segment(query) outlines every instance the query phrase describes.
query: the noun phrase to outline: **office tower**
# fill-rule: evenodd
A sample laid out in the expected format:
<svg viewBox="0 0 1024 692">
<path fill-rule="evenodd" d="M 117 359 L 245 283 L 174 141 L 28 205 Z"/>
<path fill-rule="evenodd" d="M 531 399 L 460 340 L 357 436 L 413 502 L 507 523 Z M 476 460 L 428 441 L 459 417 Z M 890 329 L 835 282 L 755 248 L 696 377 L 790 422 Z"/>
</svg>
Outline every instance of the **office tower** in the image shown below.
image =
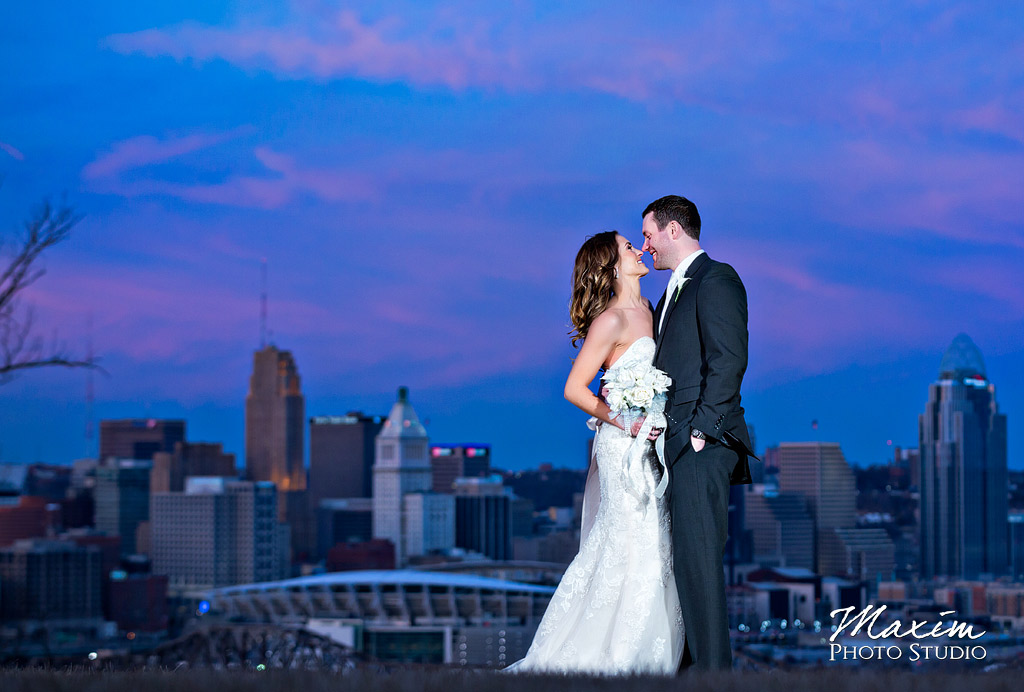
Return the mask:
<svg viewBox="0 0 1024 692">
<path fill-rule="evenodd" d="M 278 519 L 289 527 L 289 562 L 303 563 L 311 561 L 316 550 L 316 516 L 315 507 L 310 506 L 310 490 L 292 490 L 278 492 Z"/>
<path fill-rule="evenodd" d="M 815 525 L 815 569 L 819 574 L 828 575 L 844 573 L 846 561 L 832 537 L 834 529 L 856 527 L 856 489 L 854 477 L 837 443 L 784 443 L 779 445 L 773 457 L 778 466 L 778 486 L 780 493 L 795 493 L 804 496 Z"/>
<path fill-rule="evenodd" d="M 138 419 L 125 419 L 121 420 L 103 420 L 100 424 L 100 451 L 99 458 L 101 462 L 112 457 L 143 460 L 151 460 L 155 452 L 172 452 L 176 443 L 185 441 L 186 424 L 183 420 Z"/>
<path fill-rule="evenodd" d="M 136 530 L 139 523 L 149 520 L 150 476 L 153 462 L 134 459 L 109 458 L 96 469 L 95 502 L 95 525 L 97 530 L 121 537 L 122 554 L 129 555 L 136 552 Z"/>
<path fill-rule="evenodd" d="M 938 380 L 929 386 L 929 398 L 919 422 L 921 474 L 920 499 L 921 571 L 924 578 L 942 575 L 973 579 L 984 575 L 1001 576 L 1007 573 L 1007 519 L 1008 513 L 1007 418 L 998 411 L 994 385 L 988 381 L 982 354 L 967 335 L 961 333 L 953 341 L 942 358 Z"/>
<path fill-rule="evenodd" d="M 68 489 L 70 488 L 72 471 L 70 467 L 44 464 L 32 464 L 29 468 L 25 479 L 24 495 L 43 497 L 58 502 L 66 498 Z"/>
<path fill-rule="evenodd" d="M 896 447 L 894 451 L 894 465 L 905 472 L 907 476 L 907 484 L 910 488 L 921 489 L 921 463 L 919 450 L 916 448 L 906 448 Z"/>
<path fill-rule="evenodd" d="M 1015 580 L 1024 580 L 1024 514 L 1014 513 L 1009 516 L 1008 527 L 1008 551 L 1009 574 Z"/>
<path fill-rule="evenodd" d="M 373 489 L 373 469 L 376 437 L 386 420 L 381 416 L 367 416 L 359 412 L 351 412 L 345 416 L 318 416 L 310 419 L 310 484 L 313 506 L 318 506 L 322 500 L 330 498 L 371 498 Z"/>
<path fill-rule="evenodd" d="M 101 593 L 101 555 L 99 549 L 82 547 L 69 542 L 40 539 L 16 541 L 13 546 L 0 548 L 0 621 L 34 620 L 45 626 L 61 620 L 81 620 L 102 618 Z"/>
<path fill-rule="evenodd" d="M 520 497 L 513 494 L 511 498 L 511 520 L 513 537 L 528 537 L 534 535 L 534 519 L 535 505 L 533 501 L 528 498 Z"/>
<path fill-rule="evenodd" d="M 755 490 L 747 493 L 745 525 L 751 536 L 752 548 L 752 561 L 767 566 L 801 567 L 814 570 L 814 521 L 808 509 L 805 496 L 795 493 L 779 493 L 761 486 L 755 486 Z"/>
<path fill-rule="evenodd" d="M 245 422 L 245 465 L 246 479 L 254 481 L 271 481 L 280 491 L 301 490 L 307 488 L 304 464 L 304 398 L 301 392 L 300 380 L 294 359 L 289 351 L 281 351 L 271 345 L 254 352 L 252 373 L 246 401 Z"/>
<path fill-rule="evenodd" d="M 218 476 L 236 479 L 238 474 L 234 454 L 225 453 L 221 443 L 195 443 L 177 442 L 172 452 L 158 452 L 153 455 L 153 467 L 150 479 L 150 492 L 181 492 L 184 488 L 184 479 L 189 476 Z"/>
<path fill-rule="evenodd" d="M 856 527 L 858 528 L 836 528 L 826 540 L 835 542 L 835 551 L 841 556 L 830 573 L 850 578 L 875 582 L 894 579 L 895 561 L 895 546 L 887 531 L 881 528 Z"/>
<path fill-rule="evenodd" d="M 328 550 L 325 560 L 325 567 L 328 572 L 359 570 L 395 570 L 395 546 L 387 539 L 373 539 L 356 543 L 338 543 Z"/>
<path fill-rule="evenodd" d="M 753 539 L 751 533 L 746 527 L 746 506 L 747 486 L 730 486 L 728 508 L 727 539 L 723 557 L 723 563 L 726 569 L 727 584 L 733 585 L 737 583 L 737 565 L 746 564 L 752 562 L 753 548 Z"/>
<path fill-rule="evenodd" d="M 279 579 L 287 576 L 287 565 L 282 561 L 280 541 L 288 538 L 281 534 L 277 520 L 277 493 L 273 483 L 228 480 L 224 478 L 190 477 L 184 491 L 153 494 L 152 544 L 153 574 L 168 575 L 170 587 L 175 590 L 209 588 Z"/>
<path fill-rule="evenodd" d="M 503 486 L 501 476 L 494 475 L 483 478 L 459 478 L 454 482 L 455 504 L 455 547 L 483 554 L 494 560 L 512 560 L 512 494 Z"/>
<path fill-rule="evenodd" d="M 342 499 L 326 499 L 321 501 L 317 509 L 317 530 L 318 558 L 324 558 L 332 547 L 339 543 L 357 543 L 369 541 L 372 537 L 372 515 L 373 503 L 371 498 L 358 497 Z"/>
<path fill-rule="evenodd" d="M 109 612 L 110 619 L 117 623 L 118 629 L 122 631 L 145 632 L 161 632 L 167 630 L 169 624 L 168 587 L 168 577 L 164 575 L 145 574 L 131 574 L 121 571 L 112 575 L 109 584 L 111 606 Z"/>
<path fill-rule="evenodd" d="M 406 559 L 435 553 L 448 553 L 455 545 L 455 498 L 450 495 L 426 491 L 406 493 L 403 497 L 403 544 L 401 548 Z"/>
<path fill-rule="evenodd" d="M 36 538 L 56 535 L 61 526 L 61 505 L 45 498 L 32 496 L 19 496 L 18 504 L 0 505 L 0 546 L 8 546 L 21 539 Z"/>
<path fill-rule="evenodd" d="M 451 494 L 456 479 L 463 477 L 481 477 L 490 475 L 490 463 L 491 453 L 490 444 L 435 444 L 430 447 L 432 478 L 432 488 L 434 492 Z"/>
<path fill-rule="evenodd" d="M 404 497 L 410 493 L 421 493 L 430 491 L 432 486 L 431 469 L 428 454 L 428 436 L 409 401 L 407 387 L 399 387 L 398 398 L 376 439 L 375 463 L 373 469 L 373 537 L 392 541 L 396 548 L 395 564 L 404 567 L 408 553 L 406 549 L 406 529 L 404 521 Z"/>
<path fill-rule="evenodd" d="M 94 459 L 79 459 L 72 462 L 71 469 L 71 483 L 65 499 L 61 501 L 63 522 L 64 529 L 95 526 L 94 507 L 95 477 L 98 461 Z"/>
</svg>

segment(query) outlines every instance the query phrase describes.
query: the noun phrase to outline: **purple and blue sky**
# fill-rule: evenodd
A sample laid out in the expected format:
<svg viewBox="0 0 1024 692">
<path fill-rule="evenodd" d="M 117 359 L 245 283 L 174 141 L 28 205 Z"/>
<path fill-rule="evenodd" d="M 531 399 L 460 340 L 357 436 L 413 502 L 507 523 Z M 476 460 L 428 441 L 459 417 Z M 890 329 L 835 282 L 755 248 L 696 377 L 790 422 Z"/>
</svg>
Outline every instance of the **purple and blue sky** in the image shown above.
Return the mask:
<svg viewBox="0 0 1024 692">
<path fill-rule="evenodd" d="M 574 352 L 566 337 L 569 280 L 574 254 L 587 235 L 612 228 L 639 242 L 640 212 L 656 196 L 684 193 L 702 210 L 705 249 L 740 271 L 750 298 L 750 363 L 742 391 L 758 446 L 796 440 L 838 441 L 854 464 L 885 462 L 893 445 L 916 446 L 918 417 L 946 346 L 962 330 L 979 344 L 1010 426 L 1010 465 L 1024 466 L 1024 280 L 1024 6 L 988 2 L 682 3 L 418 2 L 279 2 L 71 3 L 42 1 L 9 6 L 0 27 L 0 217 L 5 232 L 15 230 L 37 201 L 64 191 L 85 217 L 69 241 L 45 255 L 46 274 L 28 294 L 40 332 L 83 354 L 91 318 L 94 347 L 110 377 L 95 377 L 95 418 L 184 417 L 192 440 L 222 441 L 242 458 L 244 400 L 253 351 L 259 344 L 260 261 L 268 258 L 272 340 L 296 356 L 309 415 L 386 411 L 404 384 L 435 442 L 492 442 L 496 466 L 584 465 L 586 418 L 560 394 Z M 0 461 L 64 462 L 85 455 L 86 375 L 78 370 L 28 372 L 0 388 Z M 669 277 L 652 271 L 643 289 L 656 302 Z"/>
</svg>

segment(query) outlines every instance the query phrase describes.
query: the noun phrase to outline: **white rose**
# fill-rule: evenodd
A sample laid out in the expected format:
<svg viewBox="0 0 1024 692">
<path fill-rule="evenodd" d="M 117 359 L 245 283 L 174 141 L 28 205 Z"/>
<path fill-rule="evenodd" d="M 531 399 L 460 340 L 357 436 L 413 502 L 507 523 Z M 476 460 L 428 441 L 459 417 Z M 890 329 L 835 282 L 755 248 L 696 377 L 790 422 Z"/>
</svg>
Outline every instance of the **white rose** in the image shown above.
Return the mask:
<svg viewBox="0 0 1024 692">
<path fill-rule="evenodd" d="M 652 387 L 641 386 L 634 389 L 632 397 L 636 406 L 642 408 L 648 408 L 653 401 L 655 392 Z"/>
<path fill-rule="evenodd" d="M 609 406 L 612 410 L 617 412 L 622 410 L 623 406 L 623 393 L 621 389 L 612 389 L 607 396 L 607 401 Z"/>
</svg>

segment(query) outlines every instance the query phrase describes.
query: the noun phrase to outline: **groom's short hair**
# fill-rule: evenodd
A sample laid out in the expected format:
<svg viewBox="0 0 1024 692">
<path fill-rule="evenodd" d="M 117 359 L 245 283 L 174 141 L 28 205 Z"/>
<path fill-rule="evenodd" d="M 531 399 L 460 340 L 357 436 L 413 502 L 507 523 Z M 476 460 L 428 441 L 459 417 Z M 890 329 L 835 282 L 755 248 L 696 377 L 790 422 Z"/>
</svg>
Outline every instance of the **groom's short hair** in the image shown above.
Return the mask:
<svg viewBox="0 0 1024 692">
<path fill-rule="evenodd" d="M 695 204 L 686 198 L 678 195 L 668 195 L 651 202 L 642 213 L 643 218 L 652 211 L 659 230 L 663 230 L 670 221 L 676 221 L 687 235 L 695 240 L 699 240 L 700 236 L 701 222 L 699 214 Z"/>
</svg>

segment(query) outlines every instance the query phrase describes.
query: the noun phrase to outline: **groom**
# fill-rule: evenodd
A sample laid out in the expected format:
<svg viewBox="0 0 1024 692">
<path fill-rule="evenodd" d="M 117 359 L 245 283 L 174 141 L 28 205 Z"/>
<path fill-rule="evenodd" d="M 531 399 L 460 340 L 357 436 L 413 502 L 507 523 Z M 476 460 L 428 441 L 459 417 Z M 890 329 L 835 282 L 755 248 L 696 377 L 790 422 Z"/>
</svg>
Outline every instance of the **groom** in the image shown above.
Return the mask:
<svg viewBox="0 0 1024 692">
<path fill-rule="evenodd" d="M 699 246 L 701 223 L 696 206 L 684 197 L 669 195 L 652 202 L 643 212 L 644 251 L 650 252 L 656 269 L 673 271 L 668 286 L 653 315 L 657 348 L 653 364 L 673 378 L 666 407 L 665 458 L 670 470 L 670 503 L 675 574 L 685 630 L 685 642 L 682 666 L 698 669 L 730 669 L 732 659 L 726 611 L 723 557 L 727 536 L 730 485 L 751 483 L 747 458 L 751 445 L 740 402 L 740 386 L 747 363 L 747 308 L 745 288 L 731 266 L 712 260 Z"/>
</svg>

